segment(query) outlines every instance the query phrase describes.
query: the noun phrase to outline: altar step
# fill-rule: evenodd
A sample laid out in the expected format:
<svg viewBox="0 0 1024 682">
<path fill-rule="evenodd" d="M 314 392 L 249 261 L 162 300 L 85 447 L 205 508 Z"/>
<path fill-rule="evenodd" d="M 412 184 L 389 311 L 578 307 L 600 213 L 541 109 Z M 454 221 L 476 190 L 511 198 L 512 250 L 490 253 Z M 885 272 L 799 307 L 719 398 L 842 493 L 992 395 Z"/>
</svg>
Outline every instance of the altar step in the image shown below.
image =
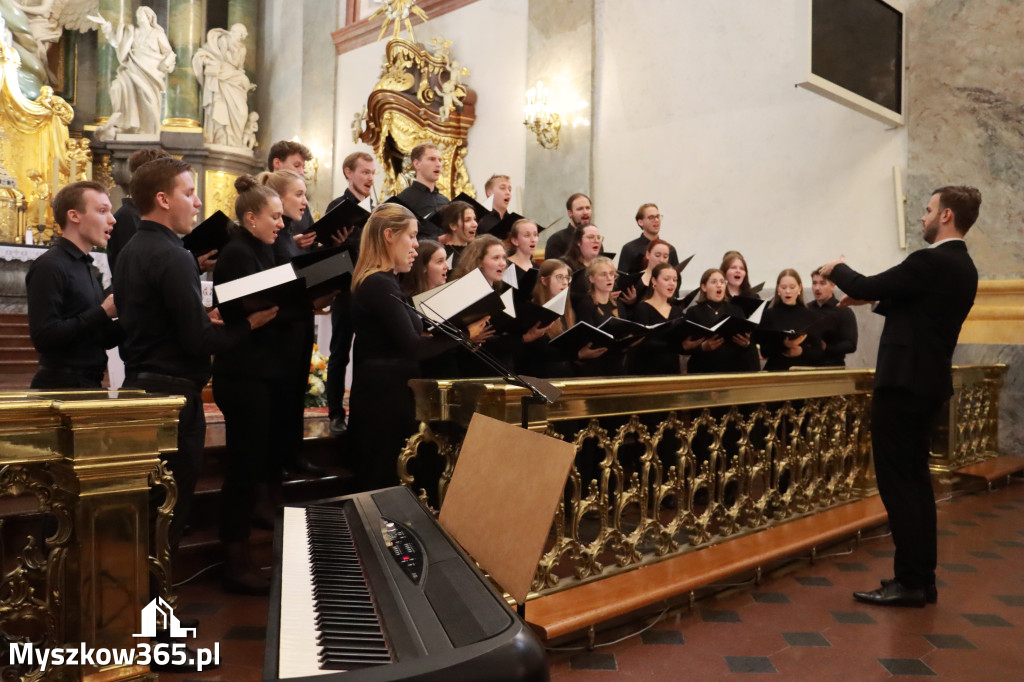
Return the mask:
<svg viewBox="0 0 1024 682">
<path fill-rule="evenodd" d="M 38 368 L 38 353 L 33 346 L 29 334 L 27 313 L 0 313 L 0 390 L 27 387 Z"/>
<path fill-rule="evenodd" d="M 991 490 L 996 482 L 1005 479 L 1007 483 L 1013 475 L 1021 475 L 1024 470 L 1024 457 L 1016 456 L 1000 456 L 958 469 L 954 472 L 963 478 L 957 488 L 970 488 L 972 483 L 980 482 Z"/>
</svg>

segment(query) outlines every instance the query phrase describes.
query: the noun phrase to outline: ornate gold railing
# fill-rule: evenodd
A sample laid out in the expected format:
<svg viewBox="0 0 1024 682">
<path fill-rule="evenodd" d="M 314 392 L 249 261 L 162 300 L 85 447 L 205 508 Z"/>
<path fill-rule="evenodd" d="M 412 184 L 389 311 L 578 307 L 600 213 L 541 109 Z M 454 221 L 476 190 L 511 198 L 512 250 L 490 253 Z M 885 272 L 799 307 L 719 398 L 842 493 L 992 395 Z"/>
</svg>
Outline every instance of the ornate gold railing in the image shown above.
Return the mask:
<svg viewBox="0 0 1024 682">
<path fill-rule="evenodd" d="M 965 466 L 998 456 L 999 395 L 1007 365 L 985 365 L 959 366 L 954 369 L 954 394 L 940 423 L 933 441 L 931 465 L 932 469 L 948 478 L 948 473 Z"/>
<path fill-rule="evenodd" d="M 874 481 L 870 458 L 869 408 L 872 371 L 822 370 L 801 372 L 555 381 L 565 391 L 554 405 L 529 405 L 529 427 L 575 443 L 578 451 L 532 588 L 540 595 L 749 533 L 874 493 Z M 403 484 L 413 487 L 430 506 L 441 506 L 465 430 L 474 411 L 512 423 L 520 423 L 523 389 L 485 380 L 412 381 L 421 428 L 408 442 L 397 467 Z M 950 409 L 955 445 L 948 450 L 961 458 L 983 457 L 994 448 L 999 382 L 1003 366 L 955 369 L 957 392 Z"/>
<path fill-rule="evenodd" d="M 0 393 L 0 502 L 4 515 L 0 536 L 3 572 L 0 588 L 0 626 L 6 643 L 32 643 L 38 648 L 65 647 L 134 648 L 133 634 L 140 631 L 141 610 L 150 600 L 150 574 L 152 570 L 165 599 L 171 599 L 167 531 L 175 493 L 173 481 L 157 455 L 176 446 L 177 415 L 185 401 L 178 397 L 147 397 L 143 392 L 92 392 L 68 393 Z M 2 673 L 2 680 L 77 679 L 130 680 L 150 678 L 146 666 L 59 666 L 44 673 L 27 666 L 13 667 L 8 662 Z M 166 499 L 156 522 L 156 539 L 150 542 L 149 496 L 152 485 L 165 489 Z M 163 549 L 150 555 L 150 546 Z"/>
</svg>

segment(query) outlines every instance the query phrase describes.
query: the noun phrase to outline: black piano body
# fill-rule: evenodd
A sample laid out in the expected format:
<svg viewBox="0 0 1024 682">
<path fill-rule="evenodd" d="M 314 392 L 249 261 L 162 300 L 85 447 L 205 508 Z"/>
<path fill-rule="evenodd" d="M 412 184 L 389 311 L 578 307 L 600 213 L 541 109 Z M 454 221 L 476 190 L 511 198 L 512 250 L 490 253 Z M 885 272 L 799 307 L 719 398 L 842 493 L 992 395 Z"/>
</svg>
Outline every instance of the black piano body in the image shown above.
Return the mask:
<svg viewBox="0 0 1024 682">
<path fill-rule="evenodd" d="M 538 639 L 407 487 L 395 487 L 316 502 L 302 507 L 286 507 L 284 523 L 278 525 L 275 541 L 276 562 L 270 602 L 263 680 L 381 682 L 392 680 L 452 682 L 491 682 L 548 681 L 546 655 Z M 317 619 L 324 618 L 323 587 L 337 595 L 335 577 L 300 576 L 303 562 L 316 575 L 318 565 L 332 572 L 339 561 L 336 548 L 310 559 L 311 545 L 333 544 L 336 536 L 345 536 L 349 532 L 373 604 L 368 606 L 355 597 L 354 610 L 376 614 L 391 663 L 348 666 L 346 670 L 323 669 L 325 652 L 315 641 L 324 634 L 312 623 L 305 625 L 315 609 Z M 349 592 L 343 591 L 343 609 L 348 611 Z M 334 533 L 336 518 L 342 516 L 339 525 L 348 529 Z M 315 595 L 307 595 L 310 583 L 317 586 Z M 329 526 L 325 540 L 323 518 Z"/>
</svg>

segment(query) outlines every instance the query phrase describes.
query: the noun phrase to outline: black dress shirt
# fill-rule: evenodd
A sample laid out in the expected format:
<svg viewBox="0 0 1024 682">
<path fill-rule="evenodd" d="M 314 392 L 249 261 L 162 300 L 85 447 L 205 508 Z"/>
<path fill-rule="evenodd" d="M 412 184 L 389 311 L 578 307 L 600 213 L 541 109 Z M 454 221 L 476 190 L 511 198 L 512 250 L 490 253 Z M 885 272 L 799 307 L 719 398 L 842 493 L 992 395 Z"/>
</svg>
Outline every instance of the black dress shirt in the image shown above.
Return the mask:
<svg viewBox="0 0 1024 682">
<path fill-rule="evenodd" d="M 477 230 L 477 235 L 488 234 L 505 217 L 493 209 L 480 218 Z"/>
<path fill-rule="evenodd" d="M 781 338 L 775 336 L 760 345 L 761 354 L 767 359 L 764 369 L 768 371 L 784 371 L 796 366 L 814 366 L 818 364 L 821 356 L 821 337 L 815 332 L 809 332 L 801 345 L 802 351 L 800 355 L 793 357 L 785 355 L 787 348 Z M 766 308 L 762 314 L 761 326 L 770 330 L 793 330 L 800 333 L 815 321 L 816 316 L 805 307 L 797 304 L 787 305 L 781 301 Z"/>
<path fill-rule="evenodd" d="M 830 323 L 821 332 L 822 339 L 826 345 L 821 357 L 816 365 L 845 367 L 845 356 L 856 351 L 858 340 L 858 329 L 855 314 L 848 308 L 839 308 L 837 299 L 833 296 L 823 304 L 819 304 L 817 300 L 810 301 L 807 305 L 808 309 L 818 315 L 825 315 L 831 318 Z"/>
<path fill-rule="evenodd" d="M 101 285 L 92 268 L 93 259 L 64 237 L 57 237 L 52 247 L 32 263 L 26 276 L 30 335 L 34 346 L 41 353 L 40 364 L 45 368 L 102 373 L 107 363 L 106 349 L 118 344 L 120 326 L 109 318 L 101 306 L 104 297 Z"/>
<path fill-rule="evenodd" d="M 122 252 L 113 279 L 115 302 L 125 337 L 120 350 L 128 375 L 146 372 L 188 379 L 201 387 L 209 380 L 211 366 L 210 356 L 233 346 L 249 333 L 248 321 L 242 321 L 220 326 L 213 325 L 202 302 L 198 268 L 195 259 L 172 230 L 156 222 L 142 220 L 135 236 Z"/>
<path fill-rule="evenodd" d="M 439 192 L 436 186 L 433 190 L 428 189 L 426 185 L 418 181 L 414 180 L 410 186 L 397 195 L 397 198 L 410 208 L 418 219 L 419 225 L 418 239 L 431 239 L 436 240 L 441 234 L 439 227 L 429 220 L 424 220 L 425 217 L 432 217 L 442 208 L 450 202 L 448 198 Z"/>
<path fill-rule="evenodd" d="M 558 231 L 550 236 L 545 244 L 544 251 L 544 259 L 563 258 L 570 249 L 575 231 L 575 227 L 571 222 L 568 226 Z"/>
<path fill-rule="evenodd" d="M 110 271 L 114 271 L 117 256 L 135 233 L 141 220 L 141 216 L 131 197 L 123 197 L 121 206 L 114 214 L 115 221 L 106 249 Z"/>
<path fill-rule="evenodd" d="M 618 268 L 622 271 L 628 273 L 634 273 L 644 269 L 643 261 L 648 247 L 651 241 L 642 232 L 639 237 L 624 244 L 620 253 Z M 674 266 L 678 266 L 679 263 L 677 253 L 674 247 L 670 245 L 669 256 L 669 262 Z"/>
</svg>

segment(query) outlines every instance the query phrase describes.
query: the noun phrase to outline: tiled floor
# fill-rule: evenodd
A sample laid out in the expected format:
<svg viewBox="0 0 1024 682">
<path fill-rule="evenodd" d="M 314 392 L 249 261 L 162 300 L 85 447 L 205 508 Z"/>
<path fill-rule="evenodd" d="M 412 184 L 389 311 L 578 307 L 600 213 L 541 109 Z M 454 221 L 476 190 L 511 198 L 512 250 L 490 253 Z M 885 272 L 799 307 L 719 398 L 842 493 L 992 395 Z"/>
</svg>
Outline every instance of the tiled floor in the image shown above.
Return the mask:
<svg viewBox="0 0 1024 682">
<path fill-rule="evenodd" d="M 961 496 L 939 504 L 939 604 L 922 609 L 886 609 L 859 604 L 850 597 L 853 590 L 873 589 L 880 578 L 891 576 L 892 545 L 888 537 L 866 541 L 847 555 L 840 547 L 812 564 L 803 560 L 765 579 L 760 586 L 742 586 L 699 601 L 695 608 L 667 612 L 661 621 L 638 636 L 632 636 L 644 623 L 599 633 L 598 642 L 628 639 L 593 651 L 553 651 L 549 657 L 553 681 L 758 679 L 758 675 L 787 680 L 871 680 L 902 676 L 937 677 L 950 680 L 1024 680 L 1024 484 L 1017 478 L 1012 486 L 987 494 Z M 223 664 L 218 670 L 188 675 L 160 675 L 165 680 L 260 680 L 267 604 L 263 598 L 224 597 L 211 574 L 182 589 L 180 614 L 200 617 L 199 646 L 220 642 Z"/>
</svg>

